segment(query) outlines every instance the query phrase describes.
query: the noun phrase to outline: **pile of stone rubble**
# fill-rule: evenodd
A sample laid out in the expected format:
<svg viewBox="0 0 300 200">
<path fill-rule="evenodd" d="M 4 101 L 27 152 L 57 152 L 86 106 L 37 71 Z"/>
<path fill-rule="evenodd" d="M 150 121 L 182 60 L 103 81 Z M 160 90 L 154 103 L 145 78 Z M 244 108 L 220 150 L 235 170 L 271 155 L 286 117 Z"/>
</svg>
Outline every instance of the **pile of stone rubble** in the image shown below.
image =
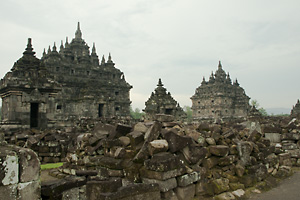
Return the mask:
<svg viewBox="0 0 300 200">
<path fill-rule="evenodd" d="M 215 199 L 237 199 L 243 197 L 248 188 L 258 184 L 262 189 L 269 189 L 280 178 L 285 177 L 291 174 L 291 166 L 299 164 L 297 153 L 299 149 L 297 145 L 300 135 L 297 120 L 283 122 L 276 127 L 272 125 L 273 121 L 247 121 L 240 123 L 223 123 L 217 124 L 201 123 L 197 125 L 186 125 L 172 121 L 165 115 L 160 115 L 156 121 L 139 123 L 133 126 L 119 124 L 115 126 L 101 123 L 97 124 L 91 132 L 77 135 L 77 149 L 67 154 L 67 163 L 60 169 L 60 173 L 82 176 L 86 178 L 86 195 L 88 199 L 126 199 L 133 196 L 137 196 L 143 199 L 186 199 L 210 197 L 214 196 Z M 279 142 L 272 141 L 279 134 Z M 123 191 L 137 191 L 131 195 Z M 273 131 L 273 135 L 268 133 Z"/>
</svg>

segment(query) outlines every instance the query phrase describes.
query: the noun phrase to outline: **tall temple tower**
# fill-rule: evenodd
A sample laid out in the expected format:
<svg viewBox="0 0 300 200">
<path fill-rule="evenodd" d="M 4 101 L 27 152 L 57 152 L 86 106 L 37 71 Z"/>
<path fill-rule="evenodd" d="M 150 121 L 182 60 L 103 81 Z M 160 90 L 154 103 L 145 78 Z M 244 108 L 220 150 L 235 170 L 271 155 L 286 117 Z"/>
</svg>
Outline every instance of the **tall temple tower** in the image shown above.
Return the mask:
<svg viewBox="0 0 300 200">
<path fill-rule="evenodd" d="M 204 77 L 200 86 L 196 89 L 195 94 L 191 97 L 192 103 L 193 117 L 196 119 L 202 119 L 225 118 L 239 118 L 246 117 L 250 109 L 249 101 L 250 99 L 245 93 L 244 89 L 240 86 L 237 80 L 232 84 L 229 73 L 227 74 L 222 68 L 221 62 L 219 62 L 218 68 L 215 73 L 216 74 L 212 73 L 208 81 L 206 81 Z"/>
<path fill-rule="evenodd" d="M 63 125 L 81 118 L 118 117 L 125 117 L 130 116 L 130 106 L 131 102 L 129 93 L 132 86 L 126 82 L 124 73 L 116 68 L 110 52 L 106 62 L 104 55 L 100 63 L 96 52 L 96 48 L 94 43 L 90 54 L 89 47 L 82 37 L 82 33 L 79 22 L 74 37 L 69 44 L 67 37 L 64 45 L 62 41 L 58 52 L 55 42 L 51 50 L 50 45 L 47 52 L 45 48 L 41 59 L 36 58 L 31 43 L 31 39 L 28 40 L 28 44 L 22 58 L 19 59 L 1 81 L 0 89 L 0 93 L 2 100 L 2 123 L 21 125 L 25 127 L 45 128 L 59 124 Z"/>
</svg>

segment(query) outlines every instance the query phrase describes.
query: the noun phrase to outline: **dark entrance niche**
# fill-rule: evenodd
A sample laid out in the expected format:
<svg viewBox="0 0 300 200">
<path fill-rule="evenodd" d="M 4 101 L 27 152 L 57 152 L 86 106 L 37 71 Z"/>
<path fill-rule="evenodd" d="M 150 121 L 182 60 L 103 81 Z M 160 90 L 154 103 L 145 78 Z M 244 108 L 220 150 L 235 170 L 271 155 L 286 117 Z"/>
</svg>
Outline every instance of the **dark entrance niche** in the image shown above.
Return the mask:
<svg viewBox="0 0 300 200">
<path fill-rule="evenodd" d="M 98 111 L 98 117 L 103 117 L 103 112 L 104 104 L 99 104 Z"/>
<path fill-rule="evenodd" d="M 35 128 L 38 127 L 38 120 L 39 122 L 38 118 L 39 108 L 39 103 L 31 103 L 30 116 L 30 126 L 31 128 Z"/>
<path fill-rule="evenodd" d="M 165 112 L 165 114 L 170 115 L 172 114 L 173 109 L 166 109 Z"/>
</svg>

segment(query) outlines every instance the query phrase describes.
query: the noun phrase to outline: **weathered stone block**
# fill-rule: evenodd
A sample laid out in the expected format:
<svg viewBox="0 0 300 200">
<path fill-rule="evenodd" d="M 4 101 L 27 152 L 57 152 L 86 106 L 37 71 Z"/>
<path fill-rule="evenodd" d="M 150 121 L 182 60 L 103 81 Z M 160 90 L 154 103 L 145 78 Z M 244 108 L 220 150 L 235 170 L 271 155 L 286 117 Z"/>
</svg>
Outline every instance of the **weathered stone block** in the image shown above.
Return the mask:
<svg viewBox="0 0 300 200">
<path fill-rule="evenodd" d="M 4 185 L 6 186 L 1 185 L 0 188 L 0 199 L 3 200 L 16 200 L 17 198 L 18 193 L 17 188 L 17 184 L 14 184 L 10 185 Z"/>
<path fill-rule="evenodd" d="M 18 190 L 18 200 L 27 200 L 29 199 L 36 200 L 40 199 L 41 194 L 41 190 L 40 181 L 38 180 L 36 181 L 35 181 L 24 183 L 19 183 L 17 188 Z"/>
<path fill-rule="evenodd" d="M 279 164 L 282 165 L 288 166 L 292 166 L 291 157 L 292 156 L 288 153 L 282 153 L 278 155 L 279 160 Z"/>
<path fill-rule="evenodd" d="M 237 148 L 240 159 L 245 166 L 249 165 L 251 164 L 250 157 L 251 151 L 252 153 L 253 148 L 250 142 L 240 141 L 239 143 L 238 141 Z"/>
<path fill-rule="evenodd" d="M 200 147 L 191 145 L 186 147 L 182 150 L 182 151 L 185 158 L 190 164 L 194 164 L 199 163 L 199 165 L 206 156 L 208 152 L 206 147 Z"/>
<path fill-rule="evenodd" d="M 144 140 L 148 142 L 150 142 L 156 139 L 157 139 L 157 138 L 159 135 L 162 128 L 162 124 L 158 122 L 154 122 L 152 126 L 148 129 L 144 136 Z"/>
<path fill-rule="evenodd" d="M 211 183 L 213 190 L 214 194 L 219 194 L 223 192 L 228 191 L 230 189 L 229 184 L 229 180 L 225 178 L 219 178 L 221 179 L 216 179 L 211 181 Z"/>
<path fill-rule="evenodd" d="M 161 180 L 165 180 L 179 176 L 180 176 L 186 173 L 186 168 L 184 167 L 179 167 L 175 169 L 168 171 L 164 172 L 160 172 L 156 171 L 148 170 L 144 167 L 143 167 L 140 169 L 140 173 L 142 177 L 156 179 Z"/>
<path fill-rule="evenodd" d="M 241 183 L 231 183 L 230 181 L 229 185 L 231 190 L 234 191 L 240 189 L 245 189 L 245 186 Z"/>
<path fill-rule="evenodd" d="M 160 191 L 162 192 L 166 192 L 177 187 L 177 182 L 175 178 L 168 179 L 163 181 L 154 179 L 142 178 L 142 182 L 148 184 L 158 184 L 159 186 Z"/>
<path fill-rule="evenodd" d="M 55 199 L 57 197 L 61 196 L 64 191 L 74 188 L 82 186 L 86 184 L 86 179 L 83 177 L 66 177 L 66 178 L 53 181 L 49 182 L 43 182 L 42 185 L 41 190 L 42 196 L 49 198 L 50 197 Z"/>
<path fill-rule="evenodd" d="M 208 169 L 209 169 L 217 165 L 219 161 L 219 157 L 216 157 L 212 156 L 214 157 L 210 157 L 208 158 L 203 160 L 203 166 L 207 168 Z"/>
<path fill-rule="evenodd" d="M 92 135 L 96 136 L 97 138 L 102 139 L 108 137 L 110 135 L 114 135 L 116 130 L 116 127 L 112 125 L 100 123 L 95 126 L 93 132 L 92 130 Z"/>
<path fill-rule="evenodd" d="M 20 182 L 26 183 L 25 182 L 35 181 L 39 179 L 40 169 L 40 163 L 37 155 L 33 150 L 23 148 L 18 150 L 19 158 L 20 156 L 19 163 L 19 170 Z"/>
<path fill-rule="evenodd" d="M 248 167 L 248 173 L 250 174 L 254 174 L 258 181 L 261 181 L 267 177 L 268 175 L 267 167 L 266 166 L 262 164 L 257 164 L 259 165 L 256 165 Z"/>
<path fill-rule="evenodd" d="M 286 150 L 285 152 L 289 153 L 292 159 L 293 158 L 300 158 L 300 149 L 295 149 L 291 150 Z"/>
<path fill-rule="evenodd" d="M 128 136 L 130 139 L 130 143 L 133 149 L 134 149 L 138 146 L 137 145 L 144 141 L 144 134 L 142 132 L 136 131 L 134 131 L 130 133 L 129 132 Z"/>
<path fill-rule="evenodd" d="M 201 174 L 200 174 L 197 172 L 191 172 L 193 173 L 183 175 L 176 178 L 177 180 L 177 185 L 181 187 L 184 187 L 194 183 L 195 182 L 199 181 L 201 178 Z"/>
<path fill-rule="evenodd" d="M 193 139 L 190 137 L 177 135 L 173 130 L 171 130 L 164 133 L 163 132 L 163 136 L 168 142 L 170 151 L 173 153 L 177 151 L 181 150 L 187 146 L 193 144 Z"/>
<path fill-rule="evenodd" d="M 1 147 L 0 148 L 0 185 L 8 185 L 15 184 L 19 182 L 19 162 L 17 154 L 8 147 L 3 146 Z"/>
<path fill-rule="evenodd" d="M 161 195 L 162 199 L 171 200 L 178 200 L 176 193 L 172 190 L 170 190 L 168 191 L 163 193 L 162 191 Z"/>
<path fill-rule="evenodd" d="M 148 129 L 148 128 L 144 123 L 140 122 L 136 124 L 133 129 L 135 131 L 133 132 L 137 132 L 146 133 Z"/>
<path fill-rule="evenodd" d="M 107 157 L 103 157 L 99 160 L 98 164 L 104 167 L 106 167 L 112 169 L 121 169 L 119 170 L 123 169 L 122 165 L 122 161 L 124 160 L 118 159 Z"/>
<path fill-rule="evenodd" d="M 157 153 L 162 152 L 164 152 L 168 150 L 168 142 L 165 140 L 153 140 L 153 141 L 149 143 L 148 148 L 149 154 L 152 156 Z"/>
<path fill-rule="evenodd" d="M 117 192 L 117 191 L 121 186 L 122 188 L 122 180 L 119 178 L 112 178 L 112 179 L 104 181 L 88 181 L 87 184 L 86 188 L 87 192 L 86 191 L 87 197 L 87 199 L 91 200 L 95 200 L 99 198 L 100 198 L 101 193 Z"/>
<path fill-rule="evenodd" d="M 101 193 L 99 199 L 100 200 L 134 200 L 132 199 L 140 200 L 138 199 L 147 200 L 159 200 L 162 198 L 161 197 L 158 184 L 135 184 L 124 187 L 121 187 L 117 192 L 111 193 Z"/>
<path fill-rule="evenodd" d="M 208 144 L 211 145 L 216 145 L 216 142 L 214 138 L 210 137 L 209 137 L 205 139 Z"/>
<path fill-rule="evenodd" d="M 280 143 L 281 141 L 281 134 L 279 133 L 265 133 L 265 138 L 269 139 L 272 143 Z"/>
<path fill-rule="evenodd" d="M 290 133 L 285 133 L 281 135 L 281 140 L 300 140 L 300 134 L 298 133 L 288 132 Z"/>
<path fill-rule="evenodd" d="M 232 192 L 232 193 L 236 198 L 241 199 L 245 196 L 245 191 L 242 189 L 238 189 Z"/>
<path fill-rule="evenodd" d="M 62 199 L 65 200 L 78 200 L 80 199 L 79 188 L 74 188 L 70 189 L 66 191 L 65 190 L 62 194 Z"/>
<path fill-rule="evenodd" d="M 145 161 L 144 163 L 146 168 L 149 170 L 164 172 L 176 169 L 182 166 L 182 163 L 177 155 L 176 157 L 175 155 L 168 152 L 162 152 L 157 154 L 156 154 L 150 159 Z"/>
<path fill-rule="evenodd" d="M 154 140 L 158 138 L 159 135 L 162 128 L 162 127 L 161 123 L 157 122 L 154 122 L 152 126 L 148 129 L 144 136 L 144 139 L 145 141 L 142 147 L 139 152 L 138 152 L 134 158 L 135 163 L 136 162 L 140 162 L 147 158 L 149 156 L 148 147 L 149 143 Z"/>
<path fill-rule="evenodd" d="M 298 149 L 298 147 L 296 143 L 283 143 L 282 145 L 282 149 L 285 150 L 291 150 Z"/>
<path fill-rule="evenodd" d="M 172 115 L 161 114 L 157 114 L 154 116 L 154 120 L 161 122 L 170 122 L 174 121 L 174 116 Z"/>
<path fill-rule="evenodd" d="M 209 150 L 212 155 L 221 156 L 221 157 L 226 156 L 228 155 L 229 151 L 229 147 L 224 145 L 212 145 L 214 146 L 209 146 Z"/>
<path fill-rule="evenodd" d="M 218 195 L 214 197 L 214 200 L 235 200 L 236 199 L 234 195 L 230 192 L 225 192 L 223 193 Z"/>
<path fill-rule="evenodd" d="M 177 187 L 175 190 L 175 192 L 179 200 L 192 200 L 194 198 L 195 194 L 195 184 L 191 184 L 191 185 L 184 187 Z"/>
<path fill-rule="evenodd" d="M 218 165 L 223 166 L 231 165 L 232 164 L 237 161 L 237 156 L 235 155 L 229 155 L 224 157 L 223 157 L 219 159 L 218 164 Z"/>
<path fill-rule="evenodd" d="M 119 136 L 119 139 L 121 143 L 124 147 L 128 146 L 130 143 L 130 138 L 125 136 L 121 136 L 120 138 Z"/>
<path fill-rule="evenodd" d="M 242 177 L 240 177 L 240 181 L 243 185 L 244 184 L 245 187 L 249 187 L 254 186 L 257 182 L 257 178 L 253 175 L 246 175 Z"/>
<path fill-rule="evenodd" d="M 117 124 L 116 128 L 116 132 L 121 135 L 118 137 L 122 136 L 124 136 L 129 133 L 130 133 L 130 132 L 132 129 L 132 127 L 128 125 L 122 124 Z"/>
<path fill-rule="evenodd" d="M 201 181 L 201 180 L 195 184 L 195 195 L 197 196 L 204 195 L 206 193 L 205 188 L 205 184 L 207 184 L 207 180 L 205 181 Z"/>
</svg>

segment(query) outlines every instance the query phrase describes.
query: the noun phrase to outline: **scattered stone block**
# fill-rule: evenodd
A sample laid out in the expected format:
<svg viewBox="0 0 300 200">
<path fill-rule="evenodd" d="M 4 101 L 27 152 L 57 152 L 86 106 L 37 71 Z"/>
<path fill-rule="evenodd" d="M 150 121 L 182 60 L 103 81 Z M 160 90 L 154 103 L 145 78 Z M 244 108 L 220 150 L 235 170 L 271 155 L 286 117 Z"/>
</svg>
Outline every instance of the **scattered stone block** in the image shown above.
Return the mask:
<svg viewBox="0 0 300 200">
<path fill-rule="evenodd" d="M 194 198 L 195 194 L 195 184 L 191 184 L 191 185 L 184 187 L 177 187 L 175 190 L 175 192 L 178 198 L 178 200 L 192 200 Z"/>
<path fill-rule="evenodd" d="M 162 199 L 171 200 L 178 200 L 176 193 L 172 190 L 170 190 L 166 192 L 162 192 L 161 195 Z"/>
<path fill-rule="evenodd" d="M 19 183 L 17 188 L 18 190 L 18 200 L 26 200 L 31 199 L 36 200 L 40 199 L 41 193 L 41 189 L 40 182 L 39 180 L 35 180 L 37 181 L 33 181 L 24 183 Z"/>
<path fill-rule="evenodd" d="M 155 179 L 160 180 L 165 180 L 179 176 L 180 176 L 186 173 L 186 171 L 187 171 L 185 167 L 179 167 L 175 169 L 169 171 L 163 172 L 149 170 L 144 167 L 143 166 L 140 170 L 140 173 L 142 177 Z"/>
<path fill-rule="evenodd" d="M 236 199 L 234 195 L 232 195 L 234 194 L 230 192 L 227 192 L 220 194 L 214 197 L 214 200 L 235 200 Z"/>
<path fill-rule="evenodd" d="M 40 175 L 39 176 L 40 170 L 40 163 L 37 155 L 33 150 L 23 148 L 18 150 L 19 158 L 19 170 L 20 182 L 24 183 L 27 182 L 36 181 L 39 179 Z"/>
<path fill-rule="evenodd" d="M 19 169 L 18 156 L 15 151 L 12 151 L 12 149 L 8 147 L 3 146 L 1 147 L 0 148 L 0 185 L 8 185 L 17 184 L 19 181 Z"/>
<path fill-rule="evenodd" d="M 227 156 L 229 152 L 229 147 L 224 145 L 212 145 L 214 146 L 209 146 L 209 150 L 212 155 L 223 157 L 223 156 Z"/>
<path fill-rule="evenodd" d="M 168 179 L 163 181 L 154 179 L 142 178 L 142 182 L 148 184 L 153 184 L 155 183 L 159 185 L 159 188 L 161 192 L 166 192 L 173 189 L 177 187 L 177 182 L 175 178 Z"/>
<path fill-rule="evenodd" d="M 214 157 L 210 157 L 203 160 L 203 166 L 208 169 L 210 169 L 217 165 L 219 161 L 219 157 L 218 157 L 212 156 Z"/>
<path fill-rule="evenodd" d="M 156 171 L 164 172 L 176 169 L 181 167 L 182 166 L 182 162 L 180 161 L 179 157 L 174 155 L 169 152 L 162 152 L 157 154 L 156 154 L 150 159 L 145 161 L 144 163 L 145 167 L 149 170 Z"/>
<path fill-rule="evenodd" d="M 185 147 L 182 151 L 185 158 L 190 164 L 196 164 L 196 163 L 200 164 L 204 158 L 205 158 L 208 153 L 207 148 L 203 147 L 195 146 L 192 145 Z"/>
<path fill-rule="evenodd" d="M 152 156 L 157 153 L 162 152 L 164 152 L 168 150 L 168 142 L 165 140 L 153 140 L 153 141 L 149 143 L 148 148 L 149 154 Z"/>
<path fill-rule="evenodd" d="M 195 182 L 199 181 L 201 179 L 201 175 L 197 172 L 191 172 L 193 173 L 183 175 L 176 178 L 177 180 L 177 185 L 181 187 L 184 187 L 194 183 Z"/>
<path fill-rule="evenodd" d="M 92 200 L 92 199 L 96 200 L 96 199 L 100 198 L 101 193 L 104 193 L 117 192 L 120 187 L 122 187 L 122 180 L 119 178 L 111 178 L 110 180 L 102 181 L 88 181 L 86 185 L 86 191 L 87 189 L 86 195 L 87 193 L 87 199 Z"/>
<path fill-rule="evenodd" d="M 111 193 L 104 193 L 100 194 L 100 198 L 98 199 L 113 200 L 128 200 L 133 199 L 152 200 L 160 200 L 161 198 L 159 187 L 157 184 L 132 184 L 134 185 L 129 185 L 125 187 L 121 187 L 117 192 Z M 93 200 L 95 199 L 90 199 Z"/>
<path fill-rule="evenodd" d="M 171 153 L 173 153 L 183 149 L 184 148 L 189 145 L 191 145 L 193 144 L 193 140 L 192 138 L 187 136 L 182 136 L 178 135 L 173 131 L 175 130 L 171 130 L 164 133 L 163 132 L 163 136 L 167 141 L 169 145 L 169 149 Z"/>
<path fill-rule="evenodd" d="M 280 143 L 281 141 L 281 134 L 279 133 L 265 133 L 265 138 L 270 140 L 270 142 L 275 143 Z"/>
<path fill-rule="evenodd" d="M 213 190 L 214 194 L 219 194 L 223 192 L 228 191 L 230 189 L 229 184 L 229 180 L 225 178 L 221 178 L 219 179 L 215 179 L 211 181 L 211 183 Z"/>
<path fill-rule="evenodd" d="M 132 148 L 135 149 L 136 149 L 137 146 L 144 141 L 144 134 L 142 132 L 136 131 L 132 131 L 134 132 L 129 133 L 128 136 L 130 139 L 130 143 Z"/>
<path fill-rule="evenodd" d="M 135 131 L 133 132 L 137 132 L 146 133 L 148 129 L 148 128 L 144 123 L 140 122 L 136 124 L 133 129 Z"/>
</svg>

